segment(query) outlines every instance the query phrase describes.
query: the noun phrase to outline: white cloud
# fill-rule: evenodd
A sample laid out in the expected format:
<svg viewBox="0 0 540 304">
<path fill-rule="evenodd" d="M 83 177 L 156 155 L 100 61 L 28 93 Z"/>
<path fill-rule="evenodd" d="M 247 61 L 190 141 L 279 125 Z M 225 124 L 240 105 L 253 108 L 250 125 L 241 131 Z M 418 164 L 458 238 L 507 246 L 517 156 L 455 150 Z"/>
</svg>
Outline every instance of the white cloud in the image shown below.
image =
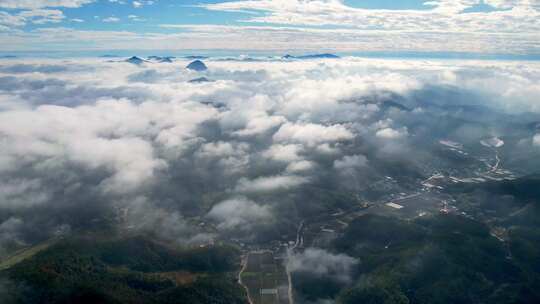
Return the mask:
<svg viewBox="0 0 540 304">
<path fill-rule="evenodd" d="M 536 32 L 520 31 L 516 34 L 504 33 L 425 31 L 417 32 L 378 30 L 362 30 L 342 28 L 332 29 L 321 29 L 275 26 L 227 26 L 205 25 L 180 25 L 178 33 L 166 33 L 146 32 L 77 30 L 66 28 L 43 28 L 21 33 L 0 35 L 0 39 L 9 39 L 10 43 L 9 47 L 1 45 L 0 49 L 13 50 L 41 49 L 48 45 L 55 48 L 60 44 L 71 50 L 87 50 L 90 44 L 92 49 L 115 50 L 133 49 L 137 50 L 150 49 L 177 50 L 207 49 L 234 50 L 266 50 L 271 49 L 277 52 L 287 52 L 291 50 L 301 50 L 305 52 L 351 52 L 355 51 L 378 52 L 382 51 L 465 52 L 483 54 L 499 54 L 503 48 L 506 54 L 537 54 L 540 50 Z"/>
<path fill-rule="evenodd" d="M 238 229 L 247 230 L 256 225 L 260 225 L 263 223 L 272 219 L 272 214 L 271 209 L 267 206 L 263 206 L 259 205 L 253 201 L 252 201 L 242 197 L 228 200 L 219 203 L 214 206 L 206 216 L 217 221 L 219 229 Z"/>
<path fill-rule="evenodd" d="M 240 130 L 234 132 L 235 135 L 242 136 L 249 136 L 258 135 L 263 133 L 274 127 L 278 126 L 287 120 L 283 116 L 269 116 L 265 114 L 256 114 L 252 117 L 250 117 L 244 128 Z"/>
<path fill-rule="evenodd" d="M 201 146 L 201 152 L 200 154 L 204 156 L 217 157 L 223 157 L 228 156 L 235 155 L 237 152 L 235 148 L 232 143 L 220 141 L 221 142 L 218 142 L 208 143 Z"/>
<path fill-rule="evenodd" d="M 92 170 L 101 169 L 108 170 L 112 174 L 101 183 L 105 190 L 118 192 L 131 191 L 153 180 L 154 173 L 167 167 L 165 161 L 156 156 L 154 145 L 179 152 L 186 138 L 191 137 L 190 133 L 199 122 L 205 120 L 211 112 L 200 113 L 183 106 L 168 106 L 149 102 L 138 105 L 125 101 L 102 101 L 93 106 L 83 106 L 72 108 L 53 106 L 41 106 L 34 110 L 25 110 L 0 113 L 0 132 L 4 134 L 4 140 L 10 146 L 2 154 L 3 162 L 0 158 L 0 169 L 9 170 L 18 164 L 31 163 L 42 158 L 50 158 L 41 164 L 45 171 L 47 167 L 62 165 L 61 159 L 83 165 Z M 149 134 L 153 134 L 154 141 L 143 138 Z M 159 129 L 151 130 L 154 124 L 162 125 Z M 183 118 L 178 120 L 179 116 L 184 117 L 191 114 L 191 118 L 187 120 Z M 86 123 L 81 125 L 81 120 Z"/>
<path fill-rule="evenodd" d="M 152 5 L 156 2 L 155 1 L 145 0 L 141 0 L 137 1 L 132 1 L 132 4 L 134 8 L 140 8 L 146 5 Z"/>
<path fill-rule="evenodd" d="M 290 256 L 288 260 L 288 266 L 291 272 L 306 272 L 320 277 L 333 278 L 342 282 L 349 282 L 351 278 L 351 274 L 354 266 L 358 264 L 358 260 L 344 254 L 333 254 L 323 249 L 313 248 L 307 248 L 304 252 Z"/>
<path fill-rule="evenodd" d="M 533 138 L 533 146 L 540 147 L 540 134 L 536 134 Z"/>
<path fill-rule="evenodd" d="M 0 207 L 9 209 L 12 208 L 25 208 L 40 204 L 45 203 L 50 199 L 50 195 L 44 188 L 39 179 L 14 179 L 13 180 L 3 181 L 0 185 Z"/>
<path fill-rule="evenodd" d="M 519 27 L 527 31 L 531 32 L 538 28 L 539 24 L 538 20 L 533 20 L 538 16 L 538 12 L 531 9 L 532 5 L 527 1 L 493 1 L 489 3 L 501 8 L 516 7 L 510 11 L 500 11 L 488 13 L 460 13 L 464 10 L 481 3 L 475 0 L 471 1 L 466 0 L 460 1 L 450 0 L 426 2 L 431 4 L 432 10 L 372 10 L 355 8 L 345 5 L 342 1 L 330 0 L 313 0 L 309 1 L 295 0 L 265 0 L 251 1 L 234 1 L 203 5 L 206 9 L 228 11 L 249 10 L 264 11 L 268 14 L 251 18 L 245 21 L 263 23 L 305 25 L 317 26 L 326 25 L 345 26 L 362 29 L 367 29 L 403 31 L 482 32 L 480 31 L 508 32 Z M 468 30 L 463 30 L 465 25 L 469 26 Z"/>
<path fill-rule="evenodd" d="M 262 153 L 264 157 L 278 161 L 287 162 L 291 162 L 300 160 L 301 156 L 299 154 L 303 148 L 299 145 L 292 144 L 288 145 L 274 144 L 267 150 Z"/>
<path fill-rule="evenodd" d="M 0 24 L 5 26 L 12 29 L 18 27 L 24 26 L 28 23 L 39 24 L 39 25 L 49 23 L 57 23 L 61 22 L 66 18 L 62 11 L 55 9 L 34 9 L 32 10 L 24 10 L 14 14 L 9 13 L 0 11 Z"/>
<path fill-rule="evenodd" d="M 24 26 L 26 24 L 26 20 L 23 16 L 13 15 L 6 12 L 0 11 L 0 25 L 4 26 L 7 30 L 8 29 L 12 27 Z"/>
<path fill-rule="evenodd" d="M 93 2 L 96 0 L 0 0 L 0 7 L 14 9 L 33 9 L 51 7 L 59 7 L 76 8 Z"/>
<path fill-rule="evenodd" d="M 316 151 L 321 154 L 326 155 L 333 155 L 339 153 L 339 151 L 340 151 L 338 147 L 331 145 L 328 143 L 324 143 L 322 144 L 321 144 L 316 147 Z"/>
<path fill-rule="evenodd" d="M 520 0 L 484 0 L 484 3 L 491 6 L 495 8 L 504 9 L 509 9 L 514 7 L 521 6 L 526 1 Z M 532 5 L 535 1 L 536 0 L 532 0 L 531 3 Z"/>
<path fill-rule="evenodd" d="M 355 51 L 422 51 L 451 52 L 492 53 L 496 54 L 500 53 L 500 48 L 504 46 L 509 54 L 537 54 L 540 47 L 537 43 L 536 28 L 529 31 L 522 31 L 517 33 L 475 32 L 439 30 L 425 31 L 408 31 L 381 29 L 377 30 L 342 28 L 328 29 L 279 26 L 235 26 L 213 25 L 165 25 L 170 28 L 175 27 L 189 32 L 184 34 L 195 40 L 199 40 L 199 49 L 201 45 L 214 49 L 228 49 L 281 50 L 285 52 L 294 49 L 313 52 L 330 51 L 350 52 Z M 201 37 L 213 38 L 213 44 L 209 41 L 200 41 Z M 235 47 L 224 41 L 235 41 Z"/>
<path fill-rule="evenodd" d="M 116 17 L 112 16 L 110 17 L 109 17 L 102 19 L 103 22 L 108 23 L 115 23 L 120 21 L 120 19 Z"/>
<path fill-rule="evenodd" d="M 408 132 L 406 128 L 398 129 L 398 130 L 389 127 L 378 130 L 375 135 L 380 138 L 387 139 L 398 139 L 406 137 L 408 134 Z"/>
<path fill-rule="evenodd" d="M 145 19 L 140 17 L 136 15 L 128 15 L 128 18 L 129 20 L 141 22 L 146 21 Z"/>
<path fill-rule="evenodd" d="M 298 124 L 286 123 L 275 133 L 273 139 L 277 142 L 298 142 L 313 146 L 317 144 L 328 142 L 333 142 L 352 139 L 354 137 L 353 133 L 341 125 L 333 125 L 327 126 L 309 123 L 305 124 Z"/>
<path fill-rule="evenodd" d="M 236 186 L 235 191 L 240 192 L 271 192 L 281 190 L 286 190 L 295 188 L 310 181 L 307 178 L 293 175 L 278 175 L 276 176 L 272 176 L 260 177 L 252 179 L 243 178 L 238 181 L 238 185 Z"/>
<path fill-rule="evenodd" d="M 265 13 L 243 20 L 247 22 L 280 25 L 311 26 L 331 25 L 344 30 L 354 28 L 357 34 L 351 33 L 344 35 L 327 35 L 327 40 L 332 41 L 336 36 L 343 41 L 355 41 L 359 44 L 368 42 L 373 34 L 381 40 L 391 39 L 394 44 L 389 41 L 385 50 L 392 49 L 404 50 L 411 47 L 426 50 L 434 50 L 434 42 L 447 50 L 455 51 L 460 48 L 475 52 L 481 52 L 480 48 L 489 48 L 490 44 L 499 44 L 498 40 L 503 41 L 510 45 L 518 44 L 520 48 L 533 48 L 528 50 L 533 53 L 538 48 L 532 45 L 527 46 L 522 41 L 527 40 L 535 44 L 532 34 L 540 31 L 540 15 L 539 6 L 536 1 L 493 0 L 486 3 L 503 10 L 491 12 L 462 13 L 466 9 L 482 3 L 478 0 L 464 0 L 460 1 L 450 0 L 425 2 L 432 8 L 428 10 L 380 10 L 353 8 L 338 0 L 313 0 L 309 1 L 295 0 L 243 0 L 201 5 L 209 10 L 228 11 L 256 11 Z M 376 45 L 381 42 L 373 41 Z"/>
<path fill-rule="evenodd" d="M 379 10 L 354 8 L 336 0 L 251 0 L 247 1 L 232 1 L 199 5 L 209 10 L 225 11 L 264 12 L 250 15 L 243 25 L 187 25 L 163 24 L 162 27 L 179 29 L 180 33 L 136 32 L 101 31 L 101 35 L 92 35 L 93 31 L 80 31 L 71 29 L 39 30 L 17 33 L 16 38 L 10 45 L 10 49 L 42 48 L 44 40 L 52 44 L 76 45 L 78 49 L 87 49 L 89 45 L 105 49 L 201 49 L 300 50 L 318 52 L 322 50 L 353 51 L 404 51 L 469 52 L 482 54 L 503 52 L 511 54 L 537 54 L 540 50 L 537 35 L 540 30 L 540 3 L 535 0 L 489 0 L 483 2 L 497 9 L 491 12 L 462 13 L 464 9 L 472 8 L 479 4 L 481 0 L 431 1 L 428 10 Z M 0 7 L 32 10 L 46 8 L 79 7 L 95 1 L 89 0 L 0 0 Z M 0 15 L 0 26 L 5 31 L 29 22 L 24 20 L 1 20 L 9 18 Z M 128 2 L 135 8 L 153 5 L 154 1 L 137 0 Z M 59 22 L 60 17 L 54 18 L 39 18 L 35 23 Z M 133 15 L 128 20 L 135 21 L 146 21 Z M 125 1 L 115 0 L 109 3 L 126 3 Z M 2 12 L 17 17 L 17 13 Z M 61 40 L 54 43 L 53 39 Z"/>
<path fill-rule="evenodd" d="M 205 159 L 211 162 L 216 161 L 228 174 L 232 174 L 242 172 L 248 166 L 250 161 L 249 144 L 245 143 L 219 141 L 219 142 L 206 143 L 201 146 L 197 154 L 199 158 Z"/>
<path fill-rule="evenodd" d="M 290 173 L 296 173 L 308 171 L 313 169 L 317 165 L 314 162 L 305 160 L 301 160 L 301 161 L 292 162 L 287 166 L 286 171 Z"/>
<path fill-rule="evenodd" d="M 103 166 L 108 169 L 112 169 L 114 173 L 110 178 L 103 180 L 102 185 L 106 191 L 117 192 L 129 192 L 134 190 L 143 185 L 147 182 L 151 182 L 156 170 L 165 169 L 166 164 L 163 160 L 155 159 L 153 148 L 151 144 L 139 138 L 128 138 L 107 140 L 102 138 L 90 138 L 92 139 L 73 141 L 68 143 L 68 152 L 72 161 L 86 165 L 91 169 L 96 169 Z"/>
</svg>

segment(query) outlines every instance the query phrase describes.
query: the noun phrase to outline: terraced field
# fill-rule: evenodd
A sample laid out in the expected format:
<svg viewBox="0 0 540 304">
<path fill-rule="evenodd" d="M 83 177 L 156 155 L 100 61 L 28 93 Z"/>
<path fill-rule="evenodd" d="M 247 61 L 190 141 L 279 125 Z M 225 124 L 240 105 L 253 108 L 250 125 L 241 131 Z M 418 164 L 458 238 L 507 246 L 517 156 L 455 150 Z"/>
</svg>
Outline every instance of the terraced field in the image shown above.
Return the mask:
<svg viewBox="0 0 540 304">
<path fill-rule="evenodd" d="M 289 289 L 289 282 L 287 276 L 285 267 L 281 259 L 277 259 L 272 252 L 254 252 L 248 254 L 246 265 L 241 275 L 242 283 L 248 290 L 252 304 L 290 304 L 288 291 Z"/>
</svg>

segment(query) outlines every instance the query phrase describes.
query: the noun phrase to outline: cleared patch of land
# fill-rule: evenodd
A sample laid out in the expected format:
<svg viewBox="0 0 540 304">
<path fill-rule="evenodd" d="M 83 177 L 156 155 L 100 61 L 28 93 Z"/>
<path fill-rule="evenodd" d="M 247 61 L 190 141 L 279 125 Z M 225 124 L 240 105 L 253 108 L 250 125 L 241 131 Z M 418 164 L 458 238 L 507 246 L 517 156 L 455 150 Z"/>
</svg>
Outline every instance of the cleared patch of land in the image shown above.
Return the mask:
<svg viewBox="0 0 540 304">
<path fill-rule="evenodd" d="M 50 240 L 43 243 L 30 247 L 21 250 L 12 255 L 4 260 L 0 262 L 0 271 L 8 269 L 13 266 L 23 261 L 24 260 L 32 257 L 38 253 L 48 248 L 55 243 L 55 240 Z"/>
</svg>

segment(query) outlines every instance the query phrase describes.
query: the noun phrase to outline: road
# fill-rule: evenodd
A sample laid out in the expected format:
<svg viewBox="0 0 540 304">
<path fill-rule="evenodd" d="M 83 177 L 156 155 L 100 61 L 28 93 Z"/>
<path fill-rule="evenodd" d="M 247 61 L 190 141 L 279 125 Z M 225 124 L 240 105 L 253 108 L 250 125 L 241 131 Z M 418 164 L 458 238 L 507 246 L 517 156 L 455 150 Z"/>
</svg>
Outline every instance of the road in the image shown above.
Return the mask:
<svg viewBox="0 0 540 304">
<path fill-rule="evenodd" d="M 303 240 L 302 231 L 304 227 L 304 222 L 306 221 L 301 221 L 301 222 L 297 230 L 296 239 L 295 243 L 292 247 L 288 248 L 287 253 L 288 259 L 290 259 L 295 249 L 302 245 L 303 245 Z M 294 304 L 294 301 L 293 290 L 291 272 L 290 273 L 288 262 L 286 266 L 286 271 L 288 279 L 288 294 L 289 302 L 290 304 Z"/>
<path fill-rule="evenodd" d="M 242 267 L 239 273 L 238 274 L 238 281 L 241 286 L 245 289 L 247 296 L 249 304 L 254 304 L 250 296 L 248 288 L 242 281 L 242 275 L 244 271 L 245 271 L 247 267 L 247 263 L 249 254 L 246 254 L 248 255 L 242 257 L 242 262 L 241 260 Z"/>
</svg>

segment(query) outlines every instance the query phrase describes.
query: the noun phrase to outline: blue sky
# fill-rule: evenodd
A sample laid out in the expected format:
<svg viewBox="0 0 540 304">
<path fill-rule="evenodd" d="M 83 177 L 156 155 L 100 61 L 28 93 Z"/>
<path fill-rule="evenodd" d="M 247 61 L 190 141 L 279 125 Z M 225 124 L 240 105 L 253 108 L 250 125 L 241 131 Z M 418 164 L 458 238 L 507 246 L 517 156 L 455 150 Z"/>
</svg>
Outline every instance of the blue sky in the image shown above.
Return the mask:
<svg viewBox="0 0 540 304">
<path fill-rule="evenodd" d="M 145 31 L 167 31 L 159 27 L 160 24 L 206 24 L 233 25 L 246 24 L 240 21 L 253 14 L 264 14 L 264 12 L 253 11 L 249 13 L 238 12 L 210 11 L 200 5 L 214 4 L 233 1 L 211 0 L 154 0 L 152 4 L 147 4 L 143 1 L 128 1 L 130 0 L 111 2 L 107 0 L 99 0 L 76 8 L 63 8 L 62 10 L 66 18 L 60 22 L 48 25 L 48 27 L 69 27 L 84 30 L 116 30 Z M 399 10 L 429 10 L 433 6 L 425 5 L 423 0 L 344 0 L 344 4 L 353 8 Z M 472 7 L 476 11 L 488 11 L 496 9 L 483 3 Z M 32 30 L 42 26 L 31 23 L 27 23 L 24 30 Z M 107 22 L 107 18 L 118 18 L 118 21 Z M 141 7 L 134 7 L 133 2 L 141 3 Z"/>
<path fill-rule="evenodd" d="M 427 2 L 423 0 L 244 0 L 10 0 L 0 0 L 0 38 L 3 42 L 0 50 L 37 50 L 41 48 L 74 49 L 84 50 L 89 49 L 197 49 L 310 50 L 325 49 L 346 52 L 442 52 L 535 55 L 540 53 L 540 0 L 441 0 Z"/>
<path fill-rule="evenodd" d="M 163 31 L 158 24 L 167 23 L 192 24 L 237 24 L 236 20 L 240 19 L 245 14 L 230 12 L 209 11 L 198 6 L 202 4 L 215 3 L 220 1 L 196 0 L 186 0 L 182 1 L 166 0 L 157 1 L 151 5 L 143 5 L 140 7 L 133 7 L 132 1 L 128 1 L 124 4 L 120 3 L 112 3 L 107 0 L 101 0 L 76 8 L 66 8 L 62 9 L 66 17 L 62 22 L 48 25 L 48 27 L 64 27 L 68 26 L 75 29 L 88 30 L 127 30 L 140 32 L 149 31 Z M 24 29 L 31 30 L 41 26 L 29 22 Z M 106 18 L 118 18 L 118 21 L 108 22 Z"/>
</svg>

